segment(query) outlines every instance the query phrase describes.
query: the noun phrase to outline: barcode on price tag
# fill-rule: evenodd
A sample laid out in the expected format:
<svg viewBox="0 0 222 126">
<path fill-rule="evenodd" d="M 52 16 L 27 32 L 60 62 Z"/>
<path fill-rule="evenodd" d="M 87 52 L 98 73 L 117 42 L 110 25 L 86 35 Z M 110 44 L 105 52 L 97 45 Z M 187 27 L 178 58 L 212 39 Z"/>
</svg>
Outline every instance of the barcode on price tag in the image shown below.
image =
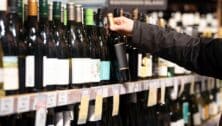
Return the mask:
<svg viewBox="0 0 222 126">
<path fill-rule="evenodd" d="M 58 101 L 57 105 L 60 106 L 67 105 L 68 101 L 68 95 L 67 91 L 62 91 L 58 93 Z"/>
<path fill-rule="evenodd" d="M 56 107 L 57 99 L 57 93 L 55 92 L 50 92 L 52 93 L 47 93 L 47 107 L 49 108 Z"/>
<path fill-rule="evenodd" d="M 30 96 L 25 95 L 23 96 L 19 96 L 17 99 L 17 111 L 18 113 L 27 112 L 30 110 Z"/>
<path fill-rule="evenodd" d="M 7 98 L 2 98 L 0 101 L 0 115 L 5 115 L 12 114 L 14 111 L 14 98 L 13 97 L 9 97 Z"/>
</svg>

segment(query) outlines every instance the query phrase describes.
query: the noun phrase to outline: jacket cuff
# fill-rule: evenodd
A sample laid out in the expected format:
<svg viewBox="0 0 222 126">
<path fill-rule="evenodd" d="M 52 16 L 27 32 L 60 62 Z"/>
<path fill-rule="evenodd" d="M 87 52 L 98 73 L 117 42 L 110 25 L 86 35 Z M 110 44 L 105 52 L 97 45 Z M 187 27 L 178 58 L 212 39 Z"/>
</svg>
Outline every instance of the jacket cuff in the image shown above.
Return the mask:
<svg viewBox="0 0 222 126">
<path fill-rule="evenodd" d="M 134 21 L 133 32 L 132 40 L 133 44 L 137 44 L 136 45 L 140 43 L 141 39 L 140 41 L 141 37 L 141 32 L 140 28 L 141 30 L 140 25 L 142 24 L 138 21 Z"/>
</svg>

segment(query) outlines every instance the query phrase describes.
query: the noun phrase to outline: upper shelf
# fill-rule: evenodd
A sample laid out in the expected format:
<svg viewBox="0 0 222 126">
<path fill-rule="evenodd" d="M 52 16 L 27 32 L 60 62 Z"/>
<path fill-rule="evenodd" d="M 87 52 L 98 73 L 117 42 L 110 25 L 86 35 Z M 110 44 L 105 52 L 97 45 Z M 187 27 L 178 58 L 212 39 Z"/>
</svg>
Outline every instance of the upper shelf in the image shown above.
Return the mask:
<svg viewBox="0 0 222 126">
<path fill-rule="evenodd" d="M 138 81 L 134 82 L 130 82 L 122 84 L 117 84 L 101 86 L 89 88 L 78 89 L 74 89 L 58 91 L 53 91 L 37 93 L 9 96 L 0 98 L 0 116 L 11 115 L 9 114 L 26 112 L 36 110 L 36 106 L 40 104 L 45 106 L 46 108 L 50 108 L 54 107 L 61 106 L 78 103 L 80 102 L 82 97 L 85 96 L 90 97 L 88 98 L 92 100 L 94 99 L 99 95 L 104 98 L 116 95 L 120 95 L 137 92 L 149 90 L 151 88 L 155 88 L 175 86 L 184 85 L 190 82 L 198 81 L 202 81 L 208 79 L 214 80 L 215 79 L 211 78 L 195 75 L 189 75 L 185 76 L 181 76 L 170 78 L 155 79 Z"/>
</svg>

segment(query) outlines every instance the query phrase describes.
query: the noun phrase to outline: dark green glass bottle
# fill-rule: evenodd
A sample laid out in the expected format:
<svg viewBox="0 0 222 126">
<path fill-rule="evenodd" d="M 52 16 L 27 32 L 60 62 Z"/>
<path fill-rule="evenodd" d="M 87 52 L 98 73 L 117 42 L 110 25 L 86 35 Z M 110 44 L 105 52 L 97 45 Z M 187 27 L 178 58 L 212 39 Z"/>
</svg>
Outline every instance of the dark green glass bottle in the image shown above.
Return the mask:
<svg viewBox="0 0 222 126">
<path fill-rule="evenodd" d="M 18 67 L 18 27 L 17 22 L 18 18 L 17 11 L 16 1 L 14 1 L 10 0 L 9 2 L 8 0 L 8 6 L 9 8 L 7 17 L 8 23 L 5 28 L 6 28 L 5 35 L 2 39 L 2 45 L 4 53 L 3 60 L 3 70 L 4 74 L 3 76 L 4 86 L 4 90 L 5 90 L 7 95 L 9 95 L 18 93 L 19 87 L 19 83 L 18 78 L 19 80 Z M 13 79 L 10 78 L 13 76 Z M 3 2 L 4 4 L 4 1 Z"/>
</svg>

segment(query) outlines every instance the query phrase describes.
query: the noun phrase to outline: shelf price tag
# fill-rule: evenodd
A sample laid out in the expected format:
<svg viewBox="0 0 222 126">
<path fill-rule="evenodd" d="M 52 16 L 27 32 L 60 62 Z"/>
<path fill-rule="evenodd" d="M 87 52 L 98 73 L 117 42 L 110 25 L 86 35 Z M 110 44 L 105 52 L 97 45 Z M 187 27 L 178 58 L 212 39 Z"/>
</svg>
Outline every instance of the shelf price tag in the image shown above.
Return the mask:
<svg viewBox="0 0 222 126">
<path fill-rule="evenodd" d="M 95 121 L 97 121 L 101 120 L 102 116 L 103 101 L 103 96 L 102 95 L 103 91 L 102 88 L 98 88 L 96 93 L 95 106 Z"/>
<path fill-rule="evenodd" d="M 148 90 L 149 88 L 149 82 L 148 81 L 144 81 L 143 86 L 143 90 Z"/>
<path fill-rule="evenodd" d="M 191 83 L 190 88 L 190 93 L 192 96 L 195 92 L 194 87 L 195 89 L 195 77 L 191 77 L 190 79 Z"/>
<path fill-rule="evenodd" d="M 62 92 L 58 92 L 58 101 L 57 105 L 60 106 L 67 105 L 68 101 L 68 92 L 66 91 L 60 91 Z"/>
<path fill-rule="evenodd" d="M 89 105 L 89 101 L 90 99 L 89 95 L 90 93 L 88 89 L 83 89 L 82 92 L 81 100 L 80 104 L 80 108 L 78 121 L 78 125 L 83 124 L 85 124 L 87 120 Z"/>
<path fill-rule="evenodd" d="M 103 97 L 109 97 L 109 91 L 107 86 L 104 86 L 103 89 Z"/>
<path fill-rule="evenodd" d="M 36 111 L 35 122 L 35 126 L 45 126 L 46 124 L 47 113 L 47 109 L 46 106 L 47 108 L 46 104 L 47 105 L 46 101 L 47 103 L 46 99 L 47 101 L 47 96 L 43 94 L 39 94 L 41 95 L 37 95 L 36 100 Z"/>
<path fill-rule="evenodd" d="M 51 93 L 47 93 L 47 107 L 49 108 L 56 107 L 57 99 L 57 93 L 55 92 L 49 92 Z"/>
<path fill-rule="evenodd" d="M 134 92 L 138 92 L 141 91 L 141 83 L 133 83 L 135 84 L 134 87 Z"/>
<path fill-rule="evenodd" d="M 155 86 L 157 86 L 155 81 L 151 81 L 149 88 L 148 95 L 148 101 L 147 106 L 149 107 L 153 106 L 157 104 L 157 94 L 158 88 Z"/>
<path fill-rule="evenodd" d="M 119 99 L 120 101 L 119 94 L 119 87 L 114 87 L 112 88 L 113 96 L 113 105 L 112 116 L 114 116 L 118 115 L 119 111 Z"/>
<path fill-rule="evenodd" d="M 18 113 L 27 112 L 30 110 L 30 96 L 26 95 L 22 96 L 17 97 L 17 111 Z"/>
<path fill-rule="evenodd" d="M 2 98 L 0 101 L 0 115 L 8 115 L 14 113 L 14 98 L 13 97 L 10 97 L 6 98 Z"/>
</svg>

